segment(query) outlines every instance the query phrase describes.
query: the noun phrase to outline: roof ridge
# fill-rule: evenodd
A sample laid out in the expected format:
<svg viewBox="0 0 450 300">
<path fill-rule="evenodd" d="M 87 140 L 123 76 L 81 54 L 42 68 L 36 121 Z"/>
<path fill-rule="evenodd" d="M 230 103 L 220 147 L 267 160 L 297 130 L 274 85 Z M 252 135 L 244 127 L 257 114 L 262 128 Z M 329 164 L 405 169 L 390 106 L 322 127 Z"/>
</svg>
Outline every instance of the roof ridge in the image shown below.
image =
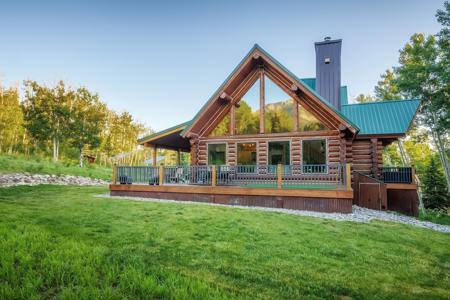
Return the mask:
<svg viewBox="0 0 450 300">
<path fill-rule="evenodd" d="M 344 104 L 342 106 L 362 105 L 375 104 L 393 103 L 399 102 L 416 101 L 420 101 L 420 99 L 416 98 L 412 98 L 414 99 L 399 99 L 389 100 L 375 101 L 362 103 L 358 103 Z"/>
</svg>

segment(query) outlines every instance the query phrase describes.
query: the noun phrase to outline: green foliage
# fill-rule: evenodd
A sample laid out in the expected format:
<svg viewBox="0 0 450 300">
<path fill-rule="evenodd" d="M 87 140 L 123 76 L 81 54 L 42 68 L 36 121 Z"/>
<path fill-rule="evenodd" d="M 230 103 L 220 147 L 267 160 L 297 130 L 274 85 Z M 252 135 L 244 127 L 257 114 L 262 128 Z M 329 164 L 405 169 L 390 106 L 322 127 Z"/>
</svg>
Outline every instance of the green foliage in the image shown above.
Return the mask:
<svg viewBox="0 0 450 300">
<path fill-rule="evenodd" d="M 424 212 L 420 212 L 419 218 L 425 221 L 429 221 L 437 224 L 448 225 L 450 226 L 450 210 L 442 209 L 428 209 Z"/>
<path fill-rule="evenodd" d="M 294 131 L 294 123 L 293 108 L 294 102 L 292 99 L 288 99 L 288 100 L 270 104 L 266 105 L 265 110 L 264 116 L 265 120 L 265 133 L 279 133 L 290 132 Z"/>
<path fill-rule="evenodd" d="M 259 111 L 260 110 L 253 112 L 251 106 L 250 108 L 249 104 L 244 100 L 239 101 L 240 107 L 235 110 L 236 130 L 236 134 L 255 134 L 259 132 Z"/>
<path fill-rule="evenodd" d="M 15 155 L 0 155 L 0 173 L 19 173 L 23 172 L 44 174 L 63 175 L 71 175 L 95 178 L 107 180 L 111 180 L 112 168 L 104 167 L 94 164 L 81 168 L 77 165 L 77 162 L 68 160 L 55 162 L 46 158 L 36 156 L 13 154 Z"/>
<path fill-rule="evenodd" d="M 3 152 L 11 153 L 17 151 L 23 150 L 29 141 L 25 136 L 25 132 L 23 126 L 23 113 L 20 106 L 19 98 L 17 89 L 15 88 L 4 89 L 0 85 L 0 153 Z"/>
<path fill-rule="evenodd" d="M 110 163 L 110 157 L 119 154 L 133 151 L 136 147 L 136 141 L 140 135 L 149 131 L 141 124 L 136 122 L 129 113 L 125 112 L 119 114 L 107 108 L 105 104 L 100 101 L 99 97 L 83 87 L 76 89 L 67 86 L 61 81 L 54 87 L 46 87 L 34 81 L 26 81 L 24 84 L 25 92 L 24 98 L 21 102 L 16 88 L 5 89 L 0 86 L 0 104 L 3 108 L 0 112 L 0 153 L 19 153 L 29 155 L 50 155 L 52 146 L 54 161 L 61 157 L 65 160 L 70 159 L 80 159 L 81 164 L 83 156 L 89 154 L 105 165 Z"/>
<path fill-rule="evenodd" d="M 86 145 L 92 148 L 96 148 L 100 145 L 101 139 L 100 135 L 105 125 L 106 111 L 106 105 L 100 102 L 97 95 L 93 95 L 85 88 L 80 88 L 76 91 L 76 95 L 72 105 L 70 131 L 70 138 L 71 144 L 81 152 Z"/>
<path fill-rule="evenodd" d="M 398 87 L 395 82 L 395 75 L 393 71 L 394 70 L 388 69 L 385 73 L 381 75 L 381 79 L 382 80 L 378 81 L 377 86 L 375 86 L 375 95 L 377 99 L 378 100 L 382 101 L 387 100 L 394 100 L 401 99 L 402 97 Z"/>
<path fill-rule="evenodd" d="M 401 166 L 402 162 L 401 157 L 399 153 L 397 143 L 393 143 L 383 148 L 383 164 L 387 166 Z"/>
<path fill-rule="evenodd" d="M 210 136 L 224 136 L 228 134 L 229 134 L 230 124 L 230 113 L 228 113 L 220 122 L 216 127 L 210 134 Z"/>
<path fill-rule="evenodd" d="M 105 193 L 107 189 L 100 187 L 37 186 L 0 189 L 0 270 L 1 274 L 0 299 L 27 298 L 116 299 L 341 299 L 448 299 L 450 282 L 447 274 L 449 258 L 448 248 L 450 235 L 401 224 L 382 222 L 359 223 L 345 222 L 215 206 L 155 203 L 96 198 L 94 194 Z"/>
<path fill-rule="evenodd" d="M 432 157 L 429 164 L 428 168 L 426 170 L 425 175 L 423 181 L 423 200 L 425 208 L 430 208 L 434 209 L 438 208 L 445 208 L 450 207 L 450 195 L 447 190 L 446 187 L 445 179 L 441 171 L 437 166 L 436 159 Z"/>
<path fill-rule="evenodd" d="M 374 96 L 361 94 L 359 95 L 355 98 L 355 101 L 358 103 L 363 103 L 372 102 L 376 101 L 376 98 L 372 97 Z"/>
</svg>

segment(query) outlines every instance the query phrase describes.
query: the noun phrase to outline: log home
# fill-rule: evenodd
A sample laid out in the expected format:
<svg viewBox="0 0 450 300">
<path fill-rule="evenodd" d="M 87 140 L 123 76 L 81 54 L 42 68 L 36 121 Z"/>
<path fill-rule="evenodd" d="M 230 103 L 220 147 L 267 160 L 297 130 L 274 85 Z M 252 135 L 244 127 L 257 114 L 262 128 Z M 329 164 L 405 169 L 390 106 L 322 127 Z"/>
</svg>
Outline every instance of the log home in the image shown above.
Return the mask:
<svg viewBox="0 0 450 300">
<path fill-rule="evenodd" d="M 259 46 L 255 45 L 214 93 L 192 120 L 140 139 L 138 144 L 153 148 L 153 166 L 132 167 L 119 165 L 115 169 L 114 182 L 110 188 L 113 195 L 135 195 L 167 199 L 198 201 L 229 204 L 265 206 L 333 212 L 352 212 L 352 203 L 376 209 L 393 209 L 412 214 L 417 214 L 417 196 L 413 167 L 383 168 L 383 147 L 406 135 L 420 104 L 419 100 L 401 100 L 356 104 L 348 104 L 347 87 L 341 85 L 341 40 L 326 39 L 315 44 L 316 58 L 316 73 L 314 78 L 299 78 Z M 170 149 L 178 152 L 178 164 L 174 166 L 156 166 L 157 149 Z M 191 163 L 187 166 L 180 165 L 180 152 L 189 152 Z"/>
</svg>

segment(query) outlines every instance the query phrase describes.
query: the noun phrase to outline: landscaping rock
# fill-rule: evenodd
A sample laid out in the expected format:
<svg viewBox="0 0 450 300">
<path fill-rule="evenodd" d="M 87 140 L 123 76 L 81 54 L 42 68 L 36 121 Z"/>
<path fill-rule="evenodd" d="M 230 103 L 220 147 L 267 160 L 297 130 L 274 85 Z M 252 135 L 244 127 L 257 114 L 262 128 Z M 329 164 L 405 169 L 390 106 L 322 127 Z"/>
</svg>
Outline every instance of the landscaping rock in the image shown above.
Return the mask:
<svg viewBox="0 0 450 300">
<path fill-rule="evenodd" d="M 79 176 L 65 175 L 53 175 L 41 174 L 19 173 L 14 173 L 12 174 L 0 174 L 0 187 L 7 187 L 21 185 L 38 185 L 43 184 L 66 185 L 80 185 L 84 186 L 101 185 L 106 185 L 109 183 L 103 180 Z"/>
</svg>

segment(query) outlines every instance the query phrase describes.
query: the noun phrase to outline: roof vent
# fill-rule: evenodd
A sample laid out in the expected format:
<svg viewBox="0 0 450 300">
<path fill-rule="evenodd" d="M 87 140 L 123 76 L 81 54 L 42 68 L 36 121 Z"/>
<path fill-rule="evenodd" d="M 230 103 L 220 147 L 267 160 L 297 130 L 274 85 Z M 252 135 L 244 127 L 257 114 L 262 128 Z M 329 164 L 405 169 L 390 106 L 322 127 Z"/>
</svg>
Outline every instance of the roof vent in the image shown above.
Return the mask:
<svg viewBox="0 0 450 300">
<path fill-rule="evenodd" d="M 331 37 L 327 36 L 324 38 L 324 41 L 330 41 L 331 39 Z"/>
</svg>

